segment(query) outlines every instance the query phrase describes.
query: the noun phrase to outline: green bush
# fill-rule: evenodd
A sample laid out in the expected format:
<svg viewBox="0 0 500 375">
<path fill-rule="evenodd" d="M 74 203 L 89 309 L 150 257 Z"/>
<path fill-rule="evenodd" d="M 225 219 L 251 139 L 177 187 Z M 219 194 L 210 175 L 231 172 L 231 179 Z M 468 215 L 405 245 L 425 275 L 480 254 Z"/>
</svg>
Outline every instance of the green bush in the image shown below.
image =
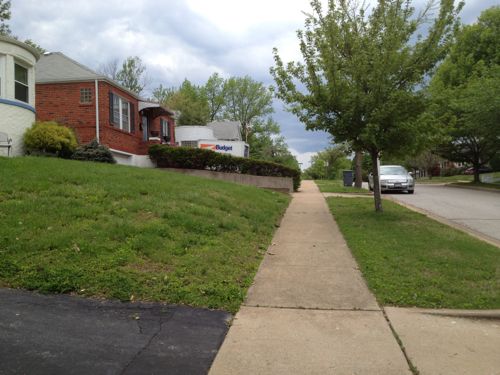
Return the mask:
<svg viewBox="0 0 500 375">
<path fill-rule="evenodd" d="M 176 168 L 210 170 L 220 172 L 237 173 L 261 176 L 286 177 L 293 178 L 294 191 L 298 189 L 300 185 L 301 171 L 275 163 L 246 158 L 236 157 L 229 155 L 214 152 L 214 151 L 196 148 L 180 147 L 174 147 L 163 145 L 152 145 L 149 149 L 149 155 L 156 162 L 159 167 L 168 168 Z"/>
<path fill-rule="evenodd" d="M 108 163 L 114 164 L 116 161 L 113 156 L 109 149 L 105 146 L 98 143 L 97 140 L 93 140 L 89 143 L 81 146 L 76 149 L 72 156 L 72 159 L 77 160 L 86 161 L 90 161 Z"/>
<path fill-rule="evenodd" d="M 24 143 L 27 154 L 38 155 L 52 155 L 64 158 L 70 158 L 78 145 L 75 135 L 72 129 L 51 121 L 49 122 L 36 122 L 24 133 Z"/>
</svg>

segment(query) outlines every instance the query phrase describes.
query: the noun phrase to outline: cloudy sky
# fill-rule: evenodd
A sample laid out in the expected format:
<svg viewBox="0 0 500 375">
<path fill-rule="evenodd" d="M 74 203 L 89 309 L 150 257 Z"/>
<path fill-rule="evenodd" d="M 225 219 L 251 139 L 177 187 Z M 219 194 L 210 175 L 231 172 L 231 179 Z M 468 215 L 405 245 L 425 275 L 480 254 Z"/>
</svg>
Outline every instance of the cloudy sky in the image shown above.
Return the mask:
<svg viewBox="0 0 500 375">
<path fill-rule="evenodd" d="M 121 0 L 12 0 L 12 17 L 10 24 L 12 31 L 22 39 L 32 39 L 49 51 L 60 51 L 92 69 L 114 58 L 122 60 L 128 56 L 137 55 L 143 60 L 152 81 L 151 89 L 161 84 L 165 86 L 177 86 L 186 78 L 197 84 L 203 84 L 214 71 L 226 77 L 250 75 L 254 79 L 269 85 L 273 83 L 269 71 L 272 62 L 272 47 L 279 47 L 281 57 L 287 61 L 300 59 L 296 30 L 303 28 L 304 12 L 310 9 L 308 0 L 136 0 L 132 2 Z M 279 122 L 287 142 L 304 167 L 308 164 L 311 155 L 329 145 L 326 133 L 305 131 L 304 126 L 283 109 L 283 103 L 276 101 L 274 118 Z M 461 15 L 464 24 L 474 22 L 483 9 L 500 4 L 500 0 L 466 0 L 466 5 Z M 415 5 L 421 4 L 425 0 L 415 0 Z"/>
</svg>

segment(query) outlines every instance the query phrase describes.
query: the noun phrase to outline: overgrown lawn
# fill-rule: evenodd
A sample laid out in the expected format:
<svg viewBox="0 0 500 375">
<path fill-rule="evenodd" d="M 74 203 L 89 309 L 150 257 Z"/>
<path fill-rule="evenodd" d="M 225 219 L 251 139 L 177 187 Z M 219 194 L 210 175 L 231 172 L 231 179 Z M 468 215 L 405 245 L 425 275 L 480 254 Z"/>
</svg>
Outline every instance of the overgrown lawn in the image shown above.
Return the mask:
<svg viewBox="0 0 500 375">
<path fill-rule="evenodd" d="M 426 307 L 431 308 L 500 309 L 500 249 L 443 224 L 437 222 L 423 215 L 409 210 L 391 201 L 384 200 L 384 213 L 374 213 L 373 201 L 360 198 L 335 198 L 328 198 L 329 206 L 370 287 L 381 304 L 385 305 Z"/>
<path fill-rule="evenodd" d="M 215 181 L 156 170 L 46 158 L 0 158 L 0 286 L 29 289 L 47 293 L 72 293 L 88 296 L 135 300 L 161 301 L 236 311 L 241 303 L 290 198 L 283 194 L 219 181 Z"/>
</svg>

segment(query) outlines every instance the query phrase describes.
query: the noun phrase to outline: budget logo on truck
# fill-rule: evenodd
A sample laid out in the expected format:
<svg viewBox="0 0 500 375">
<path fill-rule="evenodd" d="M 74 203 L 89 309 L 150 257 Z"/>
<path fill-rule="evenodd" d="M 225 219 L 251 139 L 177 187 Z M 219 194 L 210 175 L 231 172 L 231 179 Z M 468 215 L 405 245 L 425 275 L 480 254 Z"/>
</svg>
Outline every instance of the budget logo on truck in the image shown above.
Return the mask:
<svg viewBox="0 0 500 375">
<path fill-rule="evenodd" d="M 223 145 L 215 144 L 200 144 L 200 148 L 205 149 L 209 149 L 215 151 L 219 151 L 228 152 L 233 150 L 233 146 L 230 146 L 222 144 Z"/>
</svg>

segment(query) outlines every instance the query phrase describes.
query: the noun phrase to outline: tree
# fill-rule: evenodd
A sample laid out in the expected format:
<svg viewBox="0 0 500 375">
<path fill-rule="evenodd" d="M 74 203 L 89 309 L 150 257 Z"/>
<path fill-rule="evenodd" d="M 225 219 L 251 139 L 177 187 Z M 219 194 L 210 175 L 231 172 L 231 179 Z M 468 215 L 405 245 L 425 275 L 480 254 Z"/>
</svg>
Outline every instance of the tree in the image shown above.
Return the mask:
<svg viewBox="0 0 500 375">
<path fill-rule="evenodd" d="M 101 63 L 97 69 L 98 73 L 111 79 L 112 80 L 117 80 L 117 76 L 119 67 L 119 61 L 117 58 L 113 58 L 104 63 Z"/>
<path fill-rule="evenodd" d="M 203 88 L 206 97 L 208 102 L 209 110 L 209 120 L 213 121 L 220 118 L 223 110 L 226 103 L 226 87 L 225 80 L 217 73 L 213 73 L 209 78 Z"/>
<path fill-rule="evenodd" d="M 300 169 L 297 159 L 291 154 L 285 141 L 284 137 L 280 136 L 280 125 L 270 117 L 265 120 L 266 121 L 255 120 L 253 127 L 253 131 L 249 136 L 248 141 L 250 149 L 250 157 L 254 159 L 264 160 L 282 164 L 295 169 Z"/>
<path fill-rule="evenodd" d="M 328 10 L 323 11 L 320 0 L 311 0 L 312 12 L 308 14 L 305 23 L 305 30 L 298 32 L 303 62 L 291 62 L 285 65 L 279 55 L 278 50 L 274 49 L 275 66 L 270 69 L 277 86 L 277 96 L 289 105 L 289 109 L 311 130 L 323 130 L 329 132 L 337 143 L 347 141 L 352 145 L 353 149 L 366 151 L 371 156 L 375 190 L 374 195 L 375 211 L 382 211 L 377 162 L 382 152 L 394 154 L 407 153 L 422 146 L 431 129 L 424 122 L 421 127 L 416 120 L 426 107 L 425 97 L 418 89 L 438 62 L 445 57 L 457 22 L 457 13 L 462 5 L 454 6 L 453 0 L 441 0 L 438 15 L 429 27 L 425 38 L 416 36 L 418 28 L 428 20 L 435 4 L 432 0 L 416 17 L 410 0 L 379 0 L 370 13 L 355 0 L 328 0 Z"/>
<path fill-rule="evenodd" d="M 315 179 L 337 179 L 341 177 L 341 171 L 350 168 L 351 162 L 347 159 L 348 149 L 344 143 L 340 145 L 335 145 L 324 150 L 315 155 L 311 159 L 311 166 L 303 172 L 308 178 Z"/>
<path fill-rule="evenodd" d="M 39 54 L 43 54 L 47 51 L 46 50 L 35 42 L 30 39 L 28 39 L 24 41 L 24 43 L 34 48 Z"/>
<path fill-rule="evenodd" d="M 8 1 L 0 0 L 0 35 L 11 35 L 11 31 L 9 25 L 4 22 L 10 20 L 11 16 L 11 13 L 10 8 L 11 4 L 10 0 Z"/>
<path fill-rule="evenodd" d="M 186 78 L 178 89 L 167 89 L 167 100 L 163 103 L 170 108 L 179 111 L 180 115 L 177 121 L 177 125 L 206 125 L 209 119 L 209 109 L 208 102 L 201 87 L 194 85 Z"/>
<path fill-rule="evenodd" d="M 145 87 L 147 83 L 147 79 L 144 73 L 146 69 L 141 60 L 137 55 L 133 57 L 129 57 L 123 62 L 122 67 L 116 74 L 116 81 L 126 88 L 137 94 L 141 93 Z"/>
<path fill-rule="evenodd" d="M 442 156 L 452 161 L 471 163 L 474 169 L 474 181 L 479 182 L 479 169 L 500 154 L 500 41 L 498 37 L 500 33 L 500 6 L 483 11 L 476 24 L 463 27 L 457 34 L 456 41 L 448 57 L 439 68 L 430 85 L 430 91 L 433 101 L 431 111 L 446 130 L 448 136 L 447 141 L 441 144 L 438 151 Z"/>
<path fill-rule="evenodd" d="M 171 97 L 175 94 L 175 90 L 174 88 L 170 88 L 164 87 L 161 83 L 158 87 L 153 90 L 152 95 L 153 100 L 161 104 L 166 104 L 170 97 Z"/>
<path fill-rule="evenodd" d="M 255 81 L 248 76 L 244 77 L 232 77 L 227 80 L 225 85 L 226 95 L 226 102 L 223 114 L 225 118 L 235 121 L 239 121 L 242 126 L 243 137 L 247 142 L 252 131 L 253 121 L 263 117 L 273 112 L 272 101 L 272 92 L 260 82 Z"/>
</svg>

